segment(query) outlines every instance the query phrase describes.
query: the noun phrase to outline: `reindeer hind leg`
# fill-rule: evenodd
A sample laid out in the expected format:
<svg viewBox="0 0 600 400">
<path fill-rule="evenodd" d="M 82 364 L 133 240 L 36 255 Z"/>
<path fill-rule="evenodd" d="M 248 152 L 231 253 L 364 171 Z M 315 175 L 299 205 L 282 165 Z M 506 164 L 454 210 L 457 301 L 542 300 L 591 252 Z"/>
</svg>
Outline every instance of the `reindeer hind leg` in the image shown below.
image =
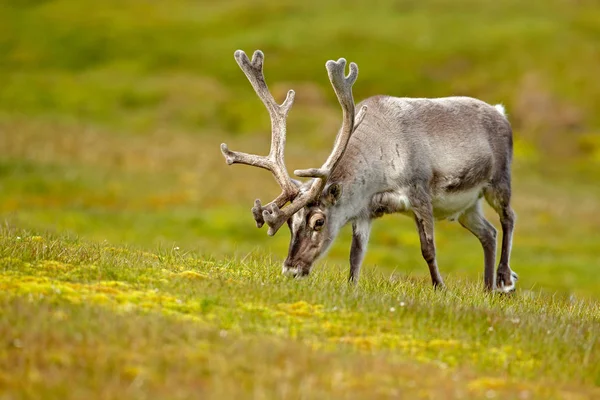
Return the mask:
<svg viewBox="0 0 600 400">
<path fill-rule="evenodd" d="M 463 213 L 458 220 L 461 225 L 475 235 L 479 240 L 482 246 L 484 254 L 484 282 L 486 290 L 493 290 L 495 286 L 494 274 L 496 253 L 496 241 L 497 233 L 494 227 L 485 217 L 481 208 L 481 200 L 478 200 L 477 203 Z"/>
<path fill-rule="evenodd" d="M 516 281 L 518 280 L 518 275 L 509 268 L 509 263 L 512 246 L 513 233 L 516 216 L 510 204 L 511 198 L 510 178 L 498 184 L 492 184 L 484 191 L 484 195 L 487 202 L 499 215 L 502 228 L 502 235 L 501 254 L 496 275 L 496 290 L 507 293 L 515 290 Z"/>
</svg>

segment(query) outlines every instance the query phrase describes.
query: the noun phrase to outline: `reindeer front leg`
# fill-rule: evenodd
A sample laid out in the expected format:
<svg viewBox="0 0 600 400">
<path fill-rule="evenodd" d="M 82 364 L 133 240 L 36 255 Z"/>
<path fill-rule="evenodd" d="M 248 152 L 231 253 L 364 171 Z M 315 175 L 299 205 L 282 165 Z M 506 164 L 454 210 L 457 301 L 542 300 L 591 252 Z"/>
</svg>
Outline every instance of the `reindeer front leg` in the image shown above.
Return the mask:
<svg viewBox="0 0 600 400">
<path fill-rule="evenodd" d="M 438 268 L 436 258 L 436 252 L 434 236 L 434 223 L 433 210 L 431 200 L 431 196 L 426 189 L 417 186 L 412 195 L 410 200 L 420 239 L 422 255 L 428 265 L 433 285 L 436 288 L 444 288 L 444 283 Z"/>
<path fill-rule="evenodd" d="M 353 222 L 353 233 L 350 257 L 350 270 L 349 281 L 354 282 L 358 281 L 360 270 L 366 251 L 371 229 L 371 219 L 359 219 Z"/>
</svg>

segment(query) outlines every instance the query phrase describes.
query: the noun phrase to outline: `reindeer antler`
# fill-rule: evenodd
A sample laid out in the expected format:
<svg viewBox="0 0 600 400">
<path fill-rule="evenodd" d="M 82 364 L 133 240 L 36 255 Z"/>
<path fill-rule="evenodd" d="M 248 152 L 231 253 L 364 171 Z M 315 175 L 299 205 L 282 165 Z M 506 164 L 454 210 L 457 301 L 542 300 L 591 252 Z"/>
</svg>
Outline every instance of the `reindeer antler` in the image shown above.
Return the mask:
<svg viewBox="0 0 600 400">
<path fill-rule="evenodd" d="M 358 66 L 351 62 L 349 76 L 345 75 L 346 59 L 340 58 L 337 62 L 329 60 L 326 64 L 329 78 L 343 111 L 343 124 L 336 138 L 332 152 L 322 167 L 294 171 L 296 176 L 315 178 L 309 189 L 302 193 L 288 175 L 284 162 L 284 152 L 286 137 L 286 118 L 294 98 L 294 92 L 290 90 L 286 99 L 282 105 L 277 104 L 268 90 L 262 71 L 264 56 L 262 52 L 256 50 L 251 62 L 242 50 L 237 50 L 235 54 L 235 58 L 268 110 L 272 120 L 272 134 L 271 151 L 267 157 L 230 151 L 224 143 L 220 146 L 228 164 L 241 163 L 257 166 L 271 171 L 282 189 L 282 193 L 270 203 L 262 207 L 260 200 L 256 200 L 252 211 L 258 227 L 262 226 L 265 221 L 269 227 L 268 234 L 273 236 L 283 224 L 294 214 L 303 207 L 319 198 L 332 172 L 338 164 L 345 151 L 351 135 L 363 120 L 368 107 L 363 106 L 357 115 L 355 115 L 355 106 L 352 94 L 352 87 L 358 75 Z"/>
<path fill-rule="evenodd" d="M 286 122 L 289 111 L 294 102 L 295 92 L 290 89 L 284 102 L 280 106 L 275 100 L 269 90 L 264 77 L 263 70 L 264 54 L 259 50 L 255 51 L 251 61 L 242 50 L 237 50 L 234 54 L 236 61 L 250 82 L 256 93 L 262 101 L 270 115 L 272 131 L 271 147 L 268 156 L 261 156 L 229 150 L 225 143 L 221 144 L 221 149 L 228 165 L 237 163 L 255 166 L 271 171 L 275 179 L 283 191 L 275 200 L 263 207 L 259 199 L 256 200 L 252 212 L 258 228 L 262 227 L 265 221 L 263 217 L 264 212 L 274 207 L 278 208 L 282 207 L 298 195 L 299 189 L 287 172 L 284 161 L 284 154 L 286 139 Z M 275 233 L 269 230 L 271 235 Z"/>
<path fill-rule="evenodd" d="M 303 192 L 288 205 L 282 209 L 275 207 L 263 212 L 264 219 L 269 225 L 271 230 L 277 231 L 283 223 L 304 206 L 317 200 L 321 195 L 332 172 L 339 162 L 345 151 L 350 138 L 352 134 L 362 121 L 367 110 L 367 106 L 363 106 L 355 119 L 355 106 L 352 93 L 352 87 L 358 75 L 358 68 L 355 63 L 351 63 L 349 76 L 345 76 L 346 59 L 341 58 L 336 62 L 331 60 L 326 63 L 329 78 L 343 111 L 343 124 L 336 138 L 332 152 L 325 162 L 321 167 L 294 171 L 295 176 L 316 178 L 308 190 Z"/>
</svg>

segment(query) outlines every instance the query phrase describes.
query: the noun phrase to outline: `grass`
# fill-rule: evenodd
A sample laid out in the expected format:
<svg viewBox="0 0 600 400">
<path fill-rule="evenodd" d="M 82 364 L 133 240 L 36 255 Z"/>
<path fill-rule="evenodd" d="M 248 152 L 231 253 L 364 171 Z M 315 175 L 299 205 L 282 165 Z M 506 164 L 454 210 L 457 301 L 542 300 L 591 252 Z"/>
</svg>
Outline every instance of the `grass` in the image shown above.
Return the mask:
<svg viewBox="0 0 600 400">
<path fill-rule="evenodd" d="M 315 130 L 323 119 L 316 110 L 333 106 L 334 99 L 323 68 L 324 61 L 343 56 L 360 64 L 362 73 L 355 90 L 358 99 L 377 93 L 418 97 L 431 97 L 464 94 L 506 104 L 517 130 L 546 149 L 578 151 L 589 146 L 588 136 L 598 132 L 600 119 L 593 105 L 600 101 L 596 72 L 598 63 L 596 49 L 600 12 L 594 1 L 579 1 L 575 7 L 568 0 L 532 1 L 525 5 L 516 0 L 451 2 L 443 0 L 421 2 L 384 0 L 373 4 L 309 1 L 296 4 L 282 4 L 268 0 L 250 3 L 232 0 L 216 5 L 209 1 L 143 2 L 134 0 L 94 2 L 36 0 L 3 2 L 0 14 L 0 67 L 3 83 L 0 87 L 0 109 L 10 114 L 36 115 L 59 120 L 93 122 L 140 134 L 159 129 L 212 132 L 219 131 L 240 134 L 265 128 L 263 111 L 231 56 L 238 47 L 250 52 L 259 47 L 266 52 L 267 77 L 279 98 L 291 87 L 298 89 L 297 104 L 290 119 L 291 132 Z M 569 134 L 579 139 L 558 144 L 554 138 Z M 303 113 L 301 107 L 312 108 L 311 113 Z M 306 30 L 306 21 L 312 21 L 311 29 Z M 592 139 L 594 152 L 599 143 Z"/>
<path fill-rule="evenodd" d="M 308 280 L 291 281 L 279 275 L 269 259 L 251 257 L 244 260 L 213 260 L 194 257 L 176 248 L 158 253 L 86 243 L 72 237 L 33 236 L 29 233 L 6 228 L 2 231 L 1 296 L 4 309 L 13 310 L 0 318 L 0 330 L 8 342 L 1 359 L 3 388 L 32 395 L 42 390 L 49 397 L 78 397 L 91 394 L 110 399 L 124 395 L 183 397 L 193 394 L 211 397 L 250 395 L 261 398 L 288 395 L 295 397 L 348 396 L 361 397 L 377 394 L 387 398 L 400 395 L 433 397 L 443 394 L 450 398 L 496 396 L 526 396 L 556 398 L 599 395 L 600 364 L 598 342 L 600 309 L 596 302 L 562 299 L 531 292 L 506 297 L 482 295 L 481 285 L 451 277 L 448 292 L 433 292 L 424 279 L 408 279 L 369 273 L 357 288 L 347 286 L 344 271 L 337 268 L 320 271 Z"/>
<path fill-rule="evenodd" d="M 150 251 L 159 246 L 178 246 L 205 256 L 239 258 L 250 254 L 272 254 L 280 260 L 286 253 L 289 238 L 285 232 L 272 238 L 255 228 L 249 210 L 254 197 L 268 198 L 277 194 L 277 186 L 267 173 L 243 167 L 227 167 L 218 151 L 206 151 L 200 159 L 196 149 L 218 149 L 218 139 L 180 133 L 171 135 L 168 147 L 162 134 L 128 137 L 106 130 L 99 131 L 79 129 L 57 124 L 40 126 L 36 123 L 21 121 L 1 126 L 0 144 L 10 156 L 0 162 L 0 211 L 11 225 L 39 232 L 69 232 L 97 242 L 107 241 L 117 246 L 124 242 Z M 546 292 L 597 298 L 600 276 L 589 271 L 599 262 L 596 235 L 600 222 L 597 215 L 599 192 L 594 184 L 595 172 L 587 166 L 582 174 L 571 166 L 566 170 L 518 158 L 515 165 L 515 206 L 518 216 L 512 265 L 521 276 L 521 287 Z M 376 268 L 422 277 L 429 275 L 420 255 L 418 238 L 411 220 L 400 216 L 390 216 L 376 221 L 365 268 Z M 482 280 L 482 252 L 477 240 L 457 224 L 442 221 L 436 231 L 441 271 L 447 275 L 455 275 L 475 281 Z M 345 229 L 326 259 L 335 264 L 347 265 L 351 234 Z M 242 138 L 235 141 L 237 148 L 260 151 L 269 144 L 262 140 L 246 140 Z M 292 169 L 302 166 L 302 152 L 297 148 L 290 148 L 288 166 Z M 324 151 L 308 156 L 316 164 Z M 489 220 L 497 222 L 497 216 L 491 211 Z M 256 189 L 255 182 L 264 183 L 264 188 Z M 546 176 L 553 176 L 549 185 Z M 9 134 L 18 129 L 19 135 Z"/>
<path fill-rule="evenodd" d="M 290 4 L 278 2 L 138 1 L 11 0 L 0 3 L 0 380 L 0 398 L 506 398 L 600 398 L 600 296 L 599 207 L 600 116 L 593 107 L 600 102 L 597 49 L 600 9 L 594 1 L 453 1 L 305 2 Z M 347 227 L 308 280 L 289 280 L 279 274 L 289 241 L 285 231 L 272 238 L 255 228 L 249 209 L 256 196 L 268 201 L 279 189 L 267 173 L 244 167 L 227 167 L 217 148 L 222 141 L 242 151 L 265 153 L 269 147 L 268 117 L 233 60 L 234 49 L 265 51 L 267 82 L 278 100 L 292 87 L 298 95 L 288 123 L 287 169 L 319 166 L 327 156 L 341 117 L 322 64 L 341 55 L 361 66 L 354 93 L 357 100 L 378 93 L 419 97 L 469 95 L 505 105 L 515 129 L 514 204 L 518 217 L 511 267 L 520 274 L 519 291 L 513 296 L 489 296 L 482 291 L 482 250 L 476 238 L 456 224 L 441 222 L 436 227 L 439 266 L 450 289 L 444 292 L 432 291 L 413 222 L 398 215 L 376 221 L 360 284 L 354 288 L 346 283 L 350 233 Z M 497 215 L 487 210 L 496 226 Z"/>
</svg>

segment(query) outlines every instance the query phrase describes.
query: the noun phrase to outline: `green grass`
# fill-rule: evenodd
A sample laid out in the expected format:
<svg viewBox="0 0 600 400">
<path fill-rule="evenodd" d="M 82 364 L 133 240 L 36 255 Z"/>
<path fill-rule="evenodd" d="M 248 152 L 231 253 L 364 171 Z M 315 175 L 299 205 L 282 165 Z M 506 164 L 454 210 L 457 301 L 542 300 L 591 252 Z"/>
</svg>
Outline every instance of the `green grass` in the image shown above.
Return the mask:
<svg viewBox="0 0 600 400">
<path fill-rule="evenodd" d="M 140 1 L 8 0 L 0 5 L 0 398 L 541 398 L 600 398 L 600 252 L 598 246 L 600 227 L 600 116 L 594 106 L 600 103 L 598 46 L 600 9 L 595 1 L 480 1 L 278 2 Z M 267 201 L 279 192 L 268 173 L 245 167 L 227 167 L 218 149 L 221 141 L 246 152 L 267 153 L 269 118 L 231 56 L 236 49 L 265 51 L 267 82 L 278 100 L 292 87 L 298 95 L 289 119 L 286 158 L 288 170 L 318 166 L 327 157 L 341 116 L 323 67 L 327 59 L 342 57 L 358 63 L 361 72 L 354 89 L 357 100 L 377 93 L 419 97 L 469 95 L 506 106 L 515 130 L 514 203 L 518 216 L 511 266 L 521 277 L 514 296 L 492 296 L 482 292 L 483 254 L 477 239 L 454 222 L 436 224 L 439 265 L 449 290 L 433 291 L 412 220 L 397 215 L 376 220 L 360 283 L 355 287 L 346 284 L 350 231 L 346 227 L 329 253 L 308 279 L 292 280 L 279 275 L 288 244 L 287 231 L 270 238 L 255 227 L 249 210 L 255 197 Z M 485 210 L 497 226 L 497 215 Z"/>
<path fill-rule="evenodd" d="M 213 260 L 194 257 L 176 248 L 157 253 L 86 243 L 72 237 L 32 236 L 27 232 L 3 229 L 0 264 L 3 273 L 0 281 L 2 309 L 14 311 L 0 317 L 0 330 L 8 342 L 1 359 L 3 387 L 27 395 L 43 391 L 48 397 L 78 397 L 91 394 L 112 399 L 123 395 L 185 397 L 191 394 L 212 397 L 250 395 L 261 398 L 285 395 L 315 398 L 326 396 L 362 397 L 376 394 L 384 397 L 405 396 L 483 397 L 491 392 L 499 397 L 526 396 L 553 398 L 599 395 L 600 363 L 598 341 L 600 310 L 596 302 L 562 299 L 530 292 L 509 296 L 483 295 L 481 285 L 451 277 L 448 292 L 431 291 L 426 280 L 367 273 L 358 287 L 347 286 L 345 270 L 334 268 L 320 271 L 309 279 L 295 281 L 284 278 L 269 259 L 251 257 L 244 260 Z"/>
<path fill-rule="evenodd" d="M 238 47 L 250 52 L 259 47 L 266 52 L 267 78 L 280 98 L 290 86 L 298 89 L 297 105 L 292 113 L 290 133 L 317 127 L 319 118 L 301 116 L 300 106 L 332 107 L 334 99 L 323 67 L 326 60 L 343 56 L 358 63 L 362 73 L 355 89 L 357 99 L 379 93 L 420 97 L 430 97 L 463 94 L 506 104 L 517 130 L 546 148 L 564 152 L 564 142 L 557 146 L 555 137 L 598 133 L 600 118 L 593 105 L 600 102 L 600 88 L 596 76 L 600 10 L 594 1 L 571 2 L 564 0 L 522 2 L 514 0 L 459 1 L 431 0 L 422 2 L 385 0 L 373 3 L 329 1 L 286 4 L 265 0 L 251 3 L 235 0 L 215 4 L 209 1 L 144 2 L 135 0 L 92 2 L 58 0 L 50 1 L 6 1 L 0 7 L 0 69 L 3 83 L 0 87 L 0 109 L 12 114 L 38 115 L 61 120 L 99 123 L 142 134 L 154 129 L 180 129 L 209 132 L 245 133 L 265 127 L 261 108 L 233 60 L 232 54 Z M 577 139 L 567 147 L 572 151 L 582 150 Z"/>
</svg>

